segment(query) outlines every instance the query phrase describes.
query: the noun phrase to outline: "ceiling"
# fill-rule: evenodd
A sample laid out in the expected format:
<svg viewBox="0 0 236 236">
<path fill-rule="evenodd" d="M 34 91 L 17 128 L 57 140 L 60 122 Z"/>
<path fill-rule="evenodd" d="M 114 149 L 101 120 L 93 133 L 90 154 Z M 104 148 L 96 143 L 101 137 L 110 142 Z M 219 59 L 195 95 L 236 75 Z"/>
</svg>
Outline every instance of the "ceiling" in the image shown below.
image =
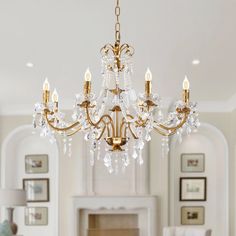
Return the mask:
<svg viewBox="0 0 236 236">
<path fill-rule="evenodd" d="M 41 99 L 42 85 L 44 78 L 48 77 L 52 87 L 57 87 L 60 97 L 64 101 L 63 106 L 67 106 L 74 97 L 75 93 L 82 91 L 83 76 L 87 66 L 92 70 L 94 90 L 98 92 L 98 87 L 100 83 L 100 48 L 106 43 L 114 41 L 114 8 L 115 0 L 27 0 L 0 0 L 0 110 L 26 109 L 31 110 L 35 102 Z M 181 96 L 182 81 L 186 73 L 190 79 L 192 99 L 198 101 L 228 101 L 236 92 L 236 0 L 230 0 L 138 0 L 121 0 L 121 13 L 122 41 L 129 43 L 135 47 L 136 51 L 134 59 L 135 74 L 133 78 L 134 86 L 138 91 L 143 91 L 144 74 L 148 65 L 153 73 L 153 89 L 165 98 L 176 98 Z M 197 65 L 192 65 L 192 59 L 199 59 L 201 63 Z M 35 66 L 30 69 L 26 66 L 26 62 L 32 62 Z"/>
</svg>

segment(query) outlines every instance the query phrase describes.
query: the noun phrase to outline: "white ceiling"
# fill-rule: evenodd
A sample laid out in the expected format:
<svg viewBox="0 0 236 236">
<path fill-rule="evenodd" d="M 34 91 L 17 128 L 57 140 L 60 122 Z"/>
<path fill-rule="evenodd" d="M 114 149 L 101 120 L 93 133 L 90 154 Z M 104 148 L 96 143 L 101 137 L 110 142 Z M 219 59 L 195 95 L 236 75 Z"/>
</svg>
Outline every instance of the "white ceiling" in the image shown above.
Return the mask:
<svg viewBox="0 0 236 236">
<path fill-rule="evenodd" d="M 62 100 L 69 101 L 73 98 L 74 94 L 82 91 L 83 73 L 89 65 L 93 75 L 93 83 L 96 90 L 100 83 L 100 57 L 99 50 L 105 43 L 114 41 L 114 8 L 115 0 L 17 0 L 0 0 L 0 110 L 19 109 L 31 109 L 36 101 L 41 100 L 41 91 L 44 78 L 48 77 L 52 87 L 56 86 Z M 122 13 L 121 17 L 122 41 L 132 44 L 136 50 L 134 59 L 135 63 L 134 87 L 140 92 L 143 88 L 144 75 L 147 65 L 152 69 L 154 88 L 162 97 L 174 97 L 181 96 L 182 81 L 186 73 L 189 77 L 192 90 L 192 99 L 199 101 L 222 101 L 229 100 L 236 92 L 236 4 L 235 0 L 128 0 L 121 0 Z M 196 58 L 201 61 L 200 65 L 194 66 L 190 63 Z M 35 66 L 31 68 L 26 67 L 26 62 L 32 62 Z"/>
</svg>

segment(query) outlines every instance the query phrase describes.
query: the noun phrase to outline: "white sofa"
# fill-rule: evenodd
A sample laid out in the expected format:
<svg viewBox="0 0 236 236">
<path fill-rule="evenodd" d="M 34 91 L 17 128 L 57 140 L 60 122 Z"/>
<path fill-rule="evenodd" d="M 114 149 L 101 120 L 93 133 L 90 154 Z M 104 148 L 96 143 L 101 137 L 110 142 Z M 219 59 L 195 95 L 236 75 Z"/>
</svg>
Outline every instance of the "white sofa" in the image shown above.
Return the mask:
<svg viewBox="0 0 236 236">
<path fill-rule="evenodd" d="M 163 236 L 211 236 L 211 230 L 209 229 L 198 228 L 186 227 L 167 227 L 163 229 Z"/>
</svg>

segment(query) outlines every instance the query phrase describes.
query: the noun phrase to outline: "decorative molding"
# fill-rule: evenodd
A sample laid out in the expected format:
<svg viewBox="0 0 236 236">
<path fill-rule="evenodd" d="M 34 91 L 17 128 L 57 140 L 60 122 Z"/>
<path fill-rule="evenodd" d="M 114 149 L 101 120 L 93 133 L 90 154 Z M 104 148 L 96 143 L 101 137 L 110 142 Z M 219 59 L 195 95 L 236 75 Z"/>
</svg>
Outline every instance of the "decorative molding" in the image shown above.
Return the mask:
<svg viewBox="0 0 236 236">
<path fill-rule="evenodd" d="M 226 199 L 226 204 L 225 202 L 226 207 L 222 213 L 224 215 L 223 219 L 224 218 L 226 223 L 225 226 L 225 234 L 223 235 L 229 235 L 229 228 L 230 230 L 229 223 L 229 211 L 230 207 L 229 196 L 229 146 L 226 138 L 222 132 L 216 127 L 215 126 L 208 123 L 201 123 L 201 125 L 198 131 L 196 132 L 206 136 L 207 137 L 211 135 L 220 141 L 224 150 L 224 155 L 222 155 L 222 158 L 225 158 L 225 175 L 226 173 L 225 180 L 226 182 L 224 188 Z M 171 226 L 176 225 L 175 218 L 176 213 L 175 200 L 176 195 L 173 189 L 176 170 L 176 163 L 172 162 L 177 159 L 176 158 L 176 149 L 175 149 L 179 144 L 178 138 L 175 136 L 171 138 L 170 147 L 170 151 L 169 158 L 170 162 L 169 171 L 169 179 L 170 177 L 169 188 L 170 197 L 169 204 L 169 223 Z"/>
<path fill-rule="evenodd" d="M 33 125 L 21 125 L 23 126 L 19 126 L 10 132 L 5 138 L 2 143 L 1 150 L 1 169 L 0 167 L 1 173 L 1 180 L 0 180 L 2 188 L 7 187 L 7 178 L 11 177 L 7 171 L 7 162 L 9 158 L 9 153 L 8 153 L 12 148 L 14 151 L 19 142 L 19 140 L 23 140 L 23 139 L 37 134 L 39 141 L 41 140 L 39 129 L 35 130 L 32 126 Z M 55 170 L 55 179 L 57 179 L 57 184 L 55 180 L 54 184 L 56 190 L 59 194 L 59 159 L 60 161 L 59 154 L 59 149 L 58 142 L 55 143 L 51 145 L 50 146 L 50 147 L 53 153 L 52 157 L 56 160 L 54 164 Z M 59 195 L 55 195 L 56 197 L 54 198 L 55 204 L 54 206 L 58 206 L 54 208 L 54 217 L 53 221 L 51 221 L 52 228 L 55 236 L 59 236 L 61 235 L 59 231 L 60 220 L 59 211 Z M 10 158 L 16 158 L 17 156 L 16 157 L 15 155 Z M 0 216 L 4 215 L 2 211 Z M 35 134 L 32 133 L 35 132 Z M 52 202 L 51 200 L 50 203 Z"/>
<path fill-rule="evenodd" d="M 112 197 L 104 196 L 97 197 L 89 196 L 75 196 L 72 198 L 71 211 L 72 215 L 71 228 L 73 231 L 72 236 L 78 236 L 82 229 L 80 224 L 83 222 L 85 224 L 85 228 L 87 228 L 88 222 L 86 224 L 86 220 L 83 220 L 83 215 L 81 211 L 87 211 L 96 213 L 101 212 L 101 214 L 106 214 L 107 211 L 118 214 L 123 213 L 128 213 L 136 211 L 139 216 L 139 222 L 142 229 L 140 233 L 141 236 L 156 236 L 159 226 L 157 225 L 158 219 L 158 210 L 157 197 L 153 196 L 110 196 Z"/>
</svg>

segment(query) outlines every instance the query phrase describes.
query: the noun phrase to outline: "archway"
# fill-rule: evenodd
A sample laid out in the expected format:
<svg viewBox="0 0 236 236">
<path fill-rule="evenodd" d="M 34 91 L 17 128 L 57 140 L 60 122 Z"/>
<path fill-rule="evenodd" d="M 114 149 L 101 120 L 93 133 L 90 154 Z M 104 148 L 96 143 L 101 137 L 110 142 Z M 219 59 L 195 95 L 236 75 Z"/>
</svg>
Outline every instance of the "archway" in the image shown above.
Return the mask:
<svg viewBox="0 0 236 236">
<path fill-rule="evenodd" d="M 43 207 L 47 209 L 48 213 L 48 224 L 43 226 L 27 226 L 25 223 L 25 213 L 23 208 L 16 208 L 15 213 L 15 220 L 19 227 L 19 233 L 25 236 L 32 236 L 30 235 L 40 236 L 43 234 L 50 236 L 58 236 L 58 221 L 59 187 L 58 188 L 59 154 L 57 143 L 51 144 L 47 138 L 40 137 L 39 130 L 35 130 L 31 125 L 25 125 L 17 128 L 10 133 L 5 139 L 2 146 L 1 165 L 1 183 L 2 187 L 13 188 L 23 188 L 23 179 L 36 179 L 45 178 L 49 179 L 49 202 L 40 203 L 40 202 L 28 203 L 28 207 Z M 48 173 L 27 174 L 25 170 L 25 154 L 48 154 Z"/>
<path fill-rule="evenodd" d="M 229 229 L 229 208 L 228 183 L 229 185 L 228 176 L 228 158 L 229 160 L 228 145 L 223 133 L 215 127 L 204 122 L 199 128 L 198 132 L 192 134 L 184 137 L 182 143 L 179 143 L 176 138 L 172 140 L 171 145 L 169 168 L 170 182 L 170 187 L 169 191 L 170 195 L 169 210 L 169 217 L 170 225 L 181 225 L 181 206 L 203 206 L 205 209 L 205 220 L 204 227 L 211 228 L 216 236 L 228 235 Z M 179 177 L 207 177 L 207 201 L 197 202 L 192 201 L 190 202 L 179 202 Z M 205 168 L 204 172 L 198 173 L 181 173 L 181 153 L 205 153 Z"/>
</svg>

